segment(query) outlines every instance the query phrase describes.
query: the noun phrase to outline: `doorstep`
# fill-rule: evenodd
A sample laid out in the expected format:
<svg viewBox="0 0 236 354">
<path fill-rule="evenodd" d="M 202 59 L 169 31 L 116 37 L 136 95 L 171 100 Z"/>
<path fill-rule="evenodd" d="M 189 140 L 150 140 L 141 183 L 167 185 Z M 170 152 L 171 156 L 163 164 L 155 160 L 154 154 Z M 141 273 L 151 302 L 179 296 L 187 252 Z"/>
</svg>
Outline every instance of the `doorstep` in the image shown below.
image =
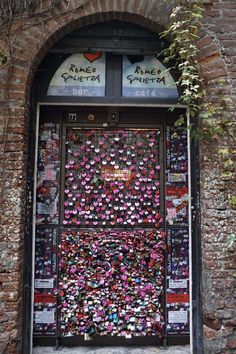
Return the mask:
<svg viewBox="0 0 236 354">
<path fill-rule="evenodd" d="M 190 354 L 190 349 L 189 345 L 185 346 L 172 346 L 165 349 L 164 348 L 150 347 L 74 347 L 70 348 L 62 347 L 56 350 L 55 348 L 51 347 L 35 347 L 33 350 L 33 354 L 158 354 Z"/>
</svg>

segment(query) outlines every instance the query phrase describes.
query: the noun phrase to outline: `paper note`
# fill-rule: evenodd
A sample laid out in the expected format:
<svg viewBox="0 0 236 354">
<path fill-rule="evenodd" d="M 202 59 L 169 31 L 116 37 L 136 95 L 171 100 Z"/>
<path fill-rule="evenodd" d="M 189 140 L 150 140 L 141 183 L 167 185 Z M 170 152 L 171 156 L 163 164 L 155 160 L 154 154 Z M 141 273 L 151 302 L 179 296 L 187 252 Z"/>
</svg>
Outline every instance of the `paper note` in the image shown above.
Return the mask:
<svg viewBox="0 0 236 354">
<path fill-rule="evenodd" d="M 168 314 L 168 322 L 171 323 L 187 323 L 188 321 L 188 311 L 169 311 Z"/>
<path fill-rule="evenodd" d="M 172 280 L 174 279 L 169 279 L 169 288 L 173 289 L 182 288 L 187 288 L 187 279 L 180 279 Z"/>
<path fill-rule="evenodd" d="M 45 310 L 43 311 L 35 311 L 35 323 L 39 324 L 40 323 L 54 323 L 54 310 L 50 310 L 50 311 Z"/>
<path fill-rule="evenodd" d="M 35 279 L 35 288 L 53 288 L 54 284 L 54 279 L 52 278 L 50 279 Z"/>
</svg>

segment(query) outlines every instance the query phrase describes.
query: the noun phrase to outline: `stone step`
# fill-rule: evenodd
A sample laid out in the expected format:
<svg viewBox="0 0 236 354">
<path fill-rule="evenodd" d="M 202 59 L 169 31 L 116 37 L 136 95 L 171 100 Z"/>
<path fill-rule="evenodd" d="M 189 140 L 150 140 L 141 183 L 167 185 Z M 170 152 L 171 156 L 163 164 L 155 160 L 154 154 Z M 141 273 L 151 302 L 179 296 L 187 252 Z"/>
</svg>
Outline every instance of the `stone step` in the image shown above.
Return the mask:
<svg viewBox="0 0 236 354">
<path fill-rule="evenodd" d="M 187 344 L 187 346 L 172 346 L 167 348 L 153 347 L 95 347 L 76 347 L 70 348 L 66 347 L 62 347 L 56 350 L 55 348 L 51 347 L 35 347 L 33 350 L 33 354 L 190 354 L 190 348 Z"/>
</svg>

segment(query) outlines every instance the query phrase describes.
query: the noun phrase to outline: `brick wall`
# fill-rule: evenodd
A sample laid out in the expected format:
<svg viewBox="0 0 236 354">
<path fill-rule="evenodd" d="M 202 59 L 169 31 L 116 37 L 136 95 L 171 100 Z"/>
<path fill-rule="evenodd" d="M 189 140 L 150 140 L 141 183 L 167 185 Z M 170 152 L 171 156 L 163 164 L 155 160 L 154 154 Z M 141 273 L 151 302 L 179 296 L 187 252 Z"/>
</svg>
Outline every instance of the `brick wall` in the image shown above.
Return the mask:
<svg viewBox="0 0 236 354">
<path fill-rule="evenodd" d="M 232 277 L 236 266 L 235 248 L 227 249 L 227 236 L 235 231 L 235 223 L 236 211 L 230 203 L 230 195 L 235 195 L 235 139 L 236 135 L 235 98 L 235 85 L 236 55 L 235 44 L 236 22 L 234 17 L 236 10 L 236 1 L 222 1 L 213 1 L 207 6 L 205 24 L 199 44 L 200 53 L 199 58 L 200 70 L 202 71 L 203 83 L 210 101 L 219 113 L 221 121 L 227 122 L 226 134 L 219 139 L 216 139 L 209 143 L 202 141 L 200 145 L 201 166 L 201 182 L 200 186 L 201 196 L 202 261 L 203 266 L 202 275 L 203 279 L 202 286 L 204 325 L 204 343 L 205 353 L 232 353 L 236 351 L 236 298 L 235 291 L 236 279 Z M 228 169 L 229 175 L 224 174 L 224 159 L 219 151 L 227 148 L 234 165 Z"/>
<path fill-rule="evenodd" d="M 101 21 L 116 19 L 133 22 L 147 27 L 154 31 L 162 31 L 165 27 L 170 11 L 171 3 L 160 0 L 78 0 L 59 3 L 50 9 L 51 0 L 46 0 L 41 10 L 14 20 L 9 24 L 2 25 L 0 29 L 0 46 L 11 57 L 10 64 L 0 67 L 0 104 L 1 182 L 1 194 L 0 273 L 0 353 L 20 353 L 21 338 L 22 287 L 26 176 L 27 154 L 27 130 L 29 118 L 29 105 L 30 89 L 36 68 L 50 47 L 66 34 L 81 26 Z M 205 0 L 206 14 L 199 42 L 199 68 L 207 94 L 207 99 L 216 107 L 223 107 L 222 114 L 228 121 L 228 133 L 211 143 L 201 140 L 200 145 L 201 180 L 200 184 L 202 223 L 202 256 L 203 274 L 202 291 L 204 323 L 204 339 L 205 353 L 234 353 L 236 349 L 235 280 L 232 275 L 235 271 L 236 261 L 234 251 L 227 249 L 226 239 L 228 234 L 235 232 L 236 210 L 230 205 L 229 194 L 235 194 L 235 171 L 229 176 L 222 176 L 222 157 L 219 153 L 218 149 L 228 147 L 235 163 L 235 120 L 236 60 L 235 40 L 236 36 L 236 2 L 224 0 Z"/>
</svg>

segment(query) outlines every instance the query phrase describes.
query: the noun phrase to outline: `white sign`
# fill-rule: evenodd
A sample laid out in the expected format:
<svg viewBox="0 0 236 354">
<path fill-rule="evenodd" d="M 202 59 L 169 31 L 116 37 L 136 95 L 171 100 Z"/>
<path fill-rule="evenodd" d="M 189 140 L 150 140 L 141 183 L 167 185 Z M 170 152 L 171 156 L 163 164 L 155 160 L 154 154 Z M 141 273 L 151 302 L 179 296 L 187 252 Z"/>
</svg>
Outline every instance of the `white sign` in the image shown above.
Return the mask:
<svg viewBox="0 0 236 354">
<path fill-rule="evenodd" d="M 187 288 L 187 279 L 176 279 L 178 280 L 169 279 L 169 288 L 171 289 L 175 289 L 179 288 L 184 289 L 182 288 Z"/>
<path fill-rule="evenodd" d="M 187 323 L 188 321 L 188 311 L 169 311 L 168 314 L 168 322 L 171 323 Z"/>
<path fill-rule="evenodd" d="M 43 311 L 35 311 L 35 323 L 38 324 L 42 324 L 46 323 L 47 324 L 54 323 L 54 310 L 50 310 L 50 311 L 45 310 Z"/>
<path fill-rule="evenodd" d="M 126 97 L 155 98 L 166 99 L 174 101 L 177 101 L 179 97 L 177 86 L 171 74 L 162 63 L 158 60 L 156 56 L 145 56 L 123 55 L 123 75 L 122 96 Z"/>
<path fill-rule="evenodd" d="M 47 95 L 52 96 L 105 96 L 105 77 L 106 71 L 105 54 L 99 51 L 94 53 L 74 54 L 68 57 L 61 65 L 57 70 L 54 75 L 50 83 L 48 88 Z"/>
<path fill-rule="evenodd" d="M 178 182 L 186 182 L 186 177 L 185 173 L 169 173 L 168 176 L 168 181 L 171 182 L 175 183 Z"/>
<path fill-rule="evenodd" d="M 39 289 L 39 288 L 43 289 L 44 288 L 53 288 L 54 284 L 54 279 L 52 278 L 50 279 L 35 279 L 35 288 Z"/>
</svg>

